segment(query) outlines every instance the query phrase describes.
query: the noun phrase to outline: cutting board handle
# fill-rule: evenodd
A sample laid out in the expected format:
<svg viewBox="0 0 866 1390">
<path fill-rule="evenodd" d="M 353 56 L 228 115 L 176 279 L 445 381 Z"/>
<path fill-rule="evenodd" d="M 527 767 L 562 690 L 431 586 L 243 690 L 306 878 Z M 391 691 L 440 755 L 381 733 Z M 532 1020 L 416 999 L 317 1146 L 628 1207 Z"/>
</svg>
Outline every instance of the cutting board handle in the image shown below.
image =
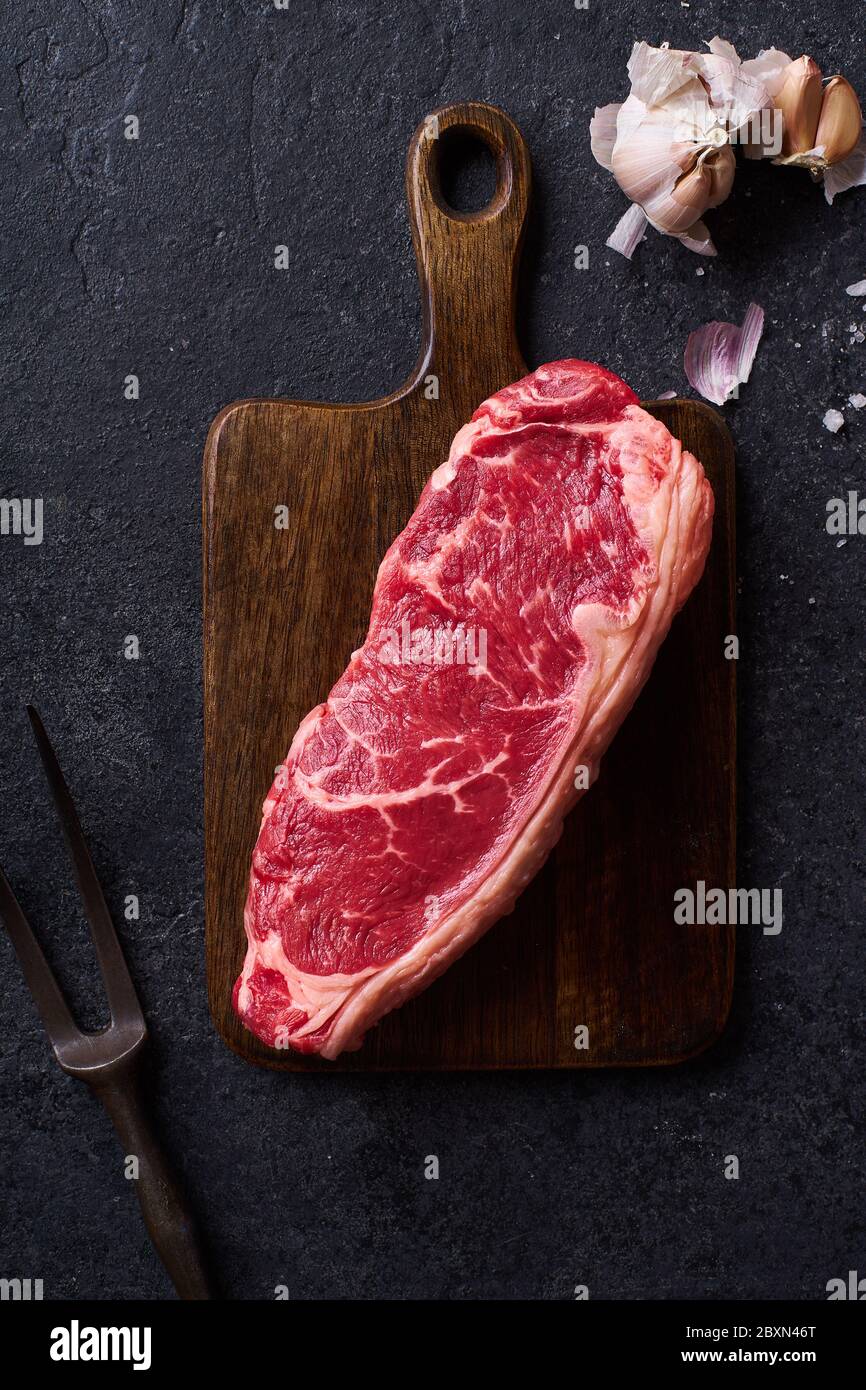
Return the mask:
<svg viewBox="0 0 866 1390">
<path fill-rule="evenodd" d="M 526 372 L 516 339 L 515 314 L 519 257 L 527 216 L 531 184 L 531 166 L 527 146 L 518 128 L 504 112 L 487 103 L 469 102 L 447 105 L 431 113 L 417 129 L 409 147 L 406 172 L 407 195 L 422 296 L 424 334 L 418 377 L 427 372 L 460 372 L 471 363 L 473 380 L 489 366 L 492 391 L 502 384 L 503 362 L 510 381 Z M 489 205 L 476 212 L 460 212 L 449 206 L 442 194 L 438 163 L 443 142 L 455 132 L 474 137 L 486 145 L 496 160 L 497 186 Z M 478 361 L 488 352 L 490 364 Z"/>
</svg>

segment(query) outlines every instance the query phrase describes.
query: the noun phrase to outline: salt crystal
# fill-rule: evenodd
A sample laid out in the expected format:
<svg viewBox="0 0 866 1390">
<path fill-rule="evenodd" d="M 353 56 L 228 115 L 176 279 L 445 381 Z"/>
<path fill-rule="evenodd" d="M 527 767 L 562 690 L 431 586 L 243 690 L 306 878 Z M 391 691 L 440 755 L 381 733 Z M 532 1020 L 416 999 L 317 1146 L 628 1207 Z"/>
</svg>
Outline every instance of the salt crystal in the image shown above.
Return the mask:
<svg viewBox="0 0 866 1390">
<path fill-rule="evenodd" d="M 823 420 L 824 427 L 832 433 L 836 433 L 844 426 L 844 416 L 838 410 L 830 409 L 825 413 Z"/>
<path fill-rule="evenodd" d="M 866 397 L 861 392 L 853 395 L 849 396 L 849 403 L 854 409 L 859 410 L 866 406 Z"/>
<path fill-rule="evenodd" d="M 846 292 L 849 296 L 856 297 L 866 296 L 866 280 L 862 280 L 846 287 Z"/>
</svg>

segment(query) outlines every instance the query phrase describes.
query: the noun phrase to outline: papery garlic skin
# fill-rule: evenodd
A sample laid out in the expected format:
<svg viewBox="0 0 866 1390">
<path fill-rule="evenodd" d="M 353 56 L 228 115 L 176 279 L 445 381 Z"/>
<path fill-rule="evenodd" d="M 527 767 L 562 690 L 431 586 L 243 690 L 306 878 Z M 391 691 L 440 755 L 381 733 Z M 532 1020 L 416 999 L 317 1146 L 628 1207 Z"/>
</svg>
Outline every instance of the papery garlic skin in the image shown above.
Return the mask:
<svg viewBox="0 0 866 1390">
<path fill-rule="evenodd" d="M 792 62 L 791 56 L 781 50 L 773 48 L 760 51 L 756 58 L 744 60 L 741 66 L 741 73 L 764 87 L 773 101 L 777 97 L 785 79 L 785 74 Z"/>
<path fill-rule="evenodd" d="M 824 195 L 828 204 L 832 204 L 837 195 L 851 188 L 866 185 L 866 132 L 863 132 L 854 150 L 844 159 L 828 168 L 824 174 Z"/>
<path fill-rule="evenodd" d="M 612 155 L 617 136 L 617 119 L 622 103 L 612 103 L 596 109 L 590 124 L 591 146 L 592 153 L 597 162 L 612 173 Z"/>
<path fill-rule="evenodd" d="M 684 368 L 689 384 L 707 400 L 720 406 L 737 394 L 738 387 L 748 381 L 763 331 L 764 313 L 760 306 L 750 302 L 742 326 L 720 321 L 712 321 L 689 334 L 684 355 Z"/>
<path fill-rule="evenodd" d="M 645 212 L 638 204 L 632 203 L 607 239 L 605 244 L 629 260 L 631 260 L 635 250 L 645 235 L 648 223 Z"/>
<path fill-rule="evenodd" d="M 757 128 L 750 131 L 751 138 L 744 143 L 745 157 L 752 160 L 781 156 L 783 139 L 783 122 L 776 100 L 784 82 L 786 71 L 792 63 L 791 56 L 781 50 L 773 48 L 760 51 L 756 58 L 745 60 L 740 67 L 742 75 L 762 85 L 768 94 L 769 100 Z"/>
</svg>

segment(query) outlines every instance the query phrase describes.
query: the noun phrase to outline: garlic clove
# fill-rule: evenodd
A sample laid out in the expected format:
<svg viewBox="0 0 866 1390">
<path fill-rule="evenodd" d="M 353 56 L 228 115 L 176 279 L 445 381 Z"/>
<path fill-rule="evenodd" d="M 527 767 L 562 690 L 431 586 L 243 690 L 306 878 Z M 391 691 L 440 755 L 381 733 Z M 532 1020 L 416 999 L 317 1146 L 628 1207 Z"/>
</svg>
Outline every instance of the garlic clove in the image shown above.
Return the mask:
<svg viewBox="0 0 866 1390">
<path fill-rule="evenodd" d="M 696 254 L 707 257 L 715 257 L 717 252 L 706 225 L 700 219 L 684 232 L 679 235 L 678 239 L 685 248 Z"/>
<path fill-rule="evenodd" d="M 692 169 L 681 177 L 673 188 L 664 208 L 657 210 L 654 219 L 656 225 L 671 234 L 679 235 L 687 231 L 700 217 L 705 210 L 717 206 L 728 197 L 733 182 L 736 164 L 734 155 L 728 145 L 702 156 Z"/>
<path fill-rule="evenodd" d="M 821 71 L 811 58 L 804 55 L 790 64 L 785 70 L 781 87 L 775 99 L 782 114 L 784 129 L 782 152 L 783 159 L 812 151 L 816 144 L 816 136 L 823 98 L 822 77 Z"/>
<path fill-rule="evenodd" d="M 860 138 L 863 122 L 863 118 L 859 100 L 853 88 L 844 77 L 838 75 L 831 78 L 824 92 L 819 121 L 814 143 L 819 147 L 823 147 L 823 156 L 828 166 L 839 163 L 854 151 Z"/>
<path fill-rule="evenodd" d="M 730 144 L 719 148 L 714 148 L 702 157 L 702 167 L 708 173 L 709 179 L 705 209 L 714 208 L 726 200 L 730 193 L 736 170 L 736 160 Z"/>
</svg>

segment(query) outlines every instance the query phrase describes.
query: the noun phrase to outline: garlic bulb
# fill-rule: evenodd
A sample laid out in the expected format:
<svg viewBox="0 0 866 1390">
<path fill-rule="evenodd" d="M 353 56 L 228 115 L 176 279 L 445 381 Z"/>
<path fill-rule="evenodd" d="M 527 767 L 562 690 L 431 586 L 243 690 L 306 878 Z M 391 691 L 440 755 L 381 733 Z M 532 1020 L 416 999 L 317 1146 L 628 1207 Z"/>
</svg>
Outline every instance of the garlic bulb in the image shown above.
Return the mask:
<svg viewBox="0 0 866 1390">
<path fill-rule="evenodd" d="M 745 72 L 734 47 L 717 37 L 710 42 L 707 55 L 635 43 L 628 66 L 632 90 L 625 102 L 597 108 L 590 128 L 593 154 L 657 230 L 679 238 L 688 248 L 706 256 L 716 253 L 702 218 L 706 211 L 723 203 L 730 193 L 735 171 L 735 158 L 731 145 L 769 103 L 769 93 L 760 78 Z"/>
<path fill-rule="evenodd" d="M 614 147 L 611 167 L 618 184 L 628 196 L 642 207 L 652 225 L 664 233 L 679 236 L 689 231 L 708 209 L 717 206 L 727 198 L 733 182 L 735 162 L 730 146 L 707 139 L 703 131 L 685 116 L 657 107 L 648 110 L 643 120 Z"/>
</svg>

